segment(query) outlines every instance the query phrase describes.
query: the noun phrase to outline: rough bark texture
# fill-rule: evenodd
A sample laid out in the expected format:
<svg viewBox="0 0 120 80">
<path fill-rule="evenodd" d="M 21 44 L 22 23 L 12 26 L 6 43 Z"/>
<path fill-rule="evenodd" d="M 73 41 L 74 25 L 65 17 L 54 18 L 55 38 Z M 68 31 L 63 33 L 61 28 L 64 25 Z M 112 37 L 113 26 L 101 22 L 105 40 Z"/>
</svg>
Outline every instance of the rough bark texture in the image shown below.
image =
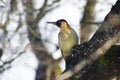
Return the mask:
<svg viewBox="0 0 120 80">
<path fill-rule="evenodd" d="M 83 16 L 80 23 L 81 25 L 80 36 L 81 42 L 83 42 L 88 41 L 91 34 L 91 33 L 95 32 L 95 27 L 94 29 L 93 25 L 90 25 L 89 22 L 94 22 L 94 12 L 96 1 L 97 0 L 87 0 L 87 5 L 86 3 L 85 9 L 83 15 Z"/>
<path fill-rule="evenodd" d="M 113 63 L 107 65 L 107 69 L 105 70 L 105 69 L 101 71 L 100 67 L 104 67 L 102 66 L 99 67 L 99 65 L 102 63 L 96 63 L 100 57 L 107 53 L 107 52 L 120 38 L 120 7 L 120 0 L 118 0 L 116 4 L 113 6 L 111 10 L 105 18 L 104 22 L 102 23 L 100 27 L 94 35 L 89 41 L 82 44 L 78 46 L 74 47 L 71 53 L 72 53 L 66 60 L 66 68 L 67 68 L 65 72 L 60 76 L 58 80 L 65 80 L 63 79 L 72 80 L 100 80 L 105 77 L 107 76 L 102 74 L 104 71 L 114 72 L 112 74 L 119 74 L 119 68 L 116 68 L 119 66 L 120 68 L 120 63 L 118 66 L 115 62 L 114 66 Z M 97 76 L 94 76 L 100 73 L 94 72 L 94 68 L 98 70 L 98 71 L 100 70 L 102 75 Z M 110 74 L 106 74 L 108 75 L 106 79 L 113 79 L 115 76 L 116 75 L 110 76 Z M 120 61 L 119 60 L 120 55 L 117 54 L 118 59 L 116 60 Z M 119 49 L 116 49 L 117 51 L 112 50 L 117 53 L 118 52 L 119 52 Z M 111 71 L 111 67 L 116 67 L 114 68 Z M 96 74 L 92 76 L 92 73 Z M 110 55 L 110 53 L 107 54 Z M 111 56 L 112 58 L 114 57 L 112 56 Z M 101 78 L 99 77 L 101 76 Z M 109 58 L 108 59 L 109 61 Z M 70 75 L 67 75 L 68 74 Z M 72 78 L 69 78 L 70 77 Z"/>
<path fill-rule="evenodd" d="M 86 72 L 80 79 L 81 80 L 112 80 L 110 79 L 120 80 L 120 53 L 119 55 L 120 51 L 120 46 L 112 46 L 109 51 L 108 50 L 104 56 L 103 56 L 98 60 L 91 66 L 90 65 L 90 69 L 87 71 Z"/>
</svg>

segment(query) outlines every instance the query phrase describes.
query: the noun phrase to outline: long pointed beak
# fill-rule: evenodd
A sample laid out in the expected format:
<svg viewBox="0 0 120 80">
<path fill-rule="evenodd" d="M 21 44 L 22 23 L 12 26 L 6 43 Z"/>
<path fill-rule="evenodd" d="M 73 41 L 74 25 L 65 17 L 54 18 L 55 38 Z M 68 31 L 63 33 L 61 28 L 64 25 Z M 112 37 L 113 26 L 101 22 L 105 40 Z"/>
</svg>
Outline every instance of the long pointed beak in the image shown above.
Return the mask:
<svg viewBox="0 0 120 80">
<path fill-rule="evenodd" d="M 47 22 L 47 23 L 56 25 L 56 22 Z"/>
</svg>

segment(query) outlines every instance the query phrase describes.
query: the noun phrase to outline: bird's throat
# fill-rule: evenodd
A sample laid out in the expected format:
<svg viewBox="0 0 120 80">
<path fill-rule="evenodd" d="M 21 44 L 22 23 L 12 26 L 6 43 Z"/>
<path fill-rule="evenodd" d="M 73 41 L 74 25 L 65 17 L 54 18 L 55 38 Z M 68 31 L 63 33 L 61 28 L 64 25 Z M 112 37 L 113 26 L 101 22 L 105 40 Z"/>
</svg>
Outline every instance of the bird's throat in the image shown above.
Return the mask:
<svg viewBox="0 0 120 80">
<path fill-rule="evenodd" d="M 63 33 L 70 35 L 68 34 L 70 34 L 70 30 L 72 29 L 65 27 L 61 27 L 60 31 Z"/>
<path fill-rule="evenodd" d="M 71 28 L 66 22 L 62 22 L 61 24 L 60 31 L 64 36 L 66 38 L 68 38 L 70 34 L 71 30 Z"/>
<path fill-rule="evenodd" d="M 69 36 L 71 31 L 70 30 L 72 29 L 67 28 L 63 27 L 65 28 L 60 28 L 60 32 L 64 35 L 64 39 L 67 39 Z"/>
</svg>

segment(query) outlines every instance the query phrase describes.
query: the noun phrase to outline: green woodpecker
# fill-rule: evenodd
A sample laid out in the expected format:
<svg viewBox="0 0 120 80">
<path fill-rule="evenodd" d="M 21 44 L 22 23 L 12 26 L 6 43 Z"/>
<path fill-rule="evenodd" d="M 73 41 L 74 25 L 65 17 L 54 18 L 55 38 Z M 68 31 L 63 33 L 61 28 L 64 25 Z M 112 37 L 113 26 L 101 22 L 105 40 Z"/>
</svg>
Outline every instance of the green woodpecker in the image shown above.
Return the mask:
<svg viewBox="0 0 120 80">
<path fill-rule="evenodd" d="M 78 38 L 77 34 L 74 29 L 70 27 L 70 26 L 67 22 L 66 20 L 62 19 L 59 20 L 55 22 L 46 22 L 49 23 L 53 24 L 59 27 L 60 29 L 60 33 L 59 31 L 58 38 L 59 46 L 61 50 L 63 57 L 65 58 L 70 55 L 70 52 L 72 48 L 78 44 Z"/>
</svg>

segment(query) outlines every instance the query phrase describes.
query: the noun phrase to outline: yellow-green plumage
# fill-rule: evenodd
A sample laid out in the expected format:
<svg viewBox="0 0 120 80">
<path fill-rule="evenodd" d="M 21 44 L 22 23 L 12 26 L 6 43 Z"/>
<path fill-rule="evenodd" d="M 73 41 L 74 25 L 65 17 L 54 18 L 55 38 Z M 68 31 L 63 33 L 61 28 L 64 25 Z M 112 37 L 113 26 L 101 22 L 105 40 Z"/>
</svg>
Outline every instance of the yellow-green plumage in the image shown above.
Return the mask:
<svg viewBox="0 0 120 80">
<path fill-rule="evenodd" d="M 65 57 L 70 55 L 70 53 L 71 49 L 78 44 L 78 37 L 75 31 L 71 28 L 70 33 L 68 34 L 64 32 L 60 31 L 58 36 L 59 40 L 58 38 L 59 42 L 59 46 L 62 52 L 64 58 Z"/>
<path fill-rule="evenodd" d="M 60 29 L 60 33 L 59 31 L 58 38 L 59 46 L 61 50 L 63 57 L 65 58 L 70 55 L 71 49 L 78 44 L 78 38 L 77 34 L 74 29 L 72 29 L 69 25 L 66 20 L 62 19 L 59 20 L 55 22 L 47 22 L 53 24 L 59 27 Z"/>
<path fill-rule="evenodd" d="M 61 22 L 60 29 L 60 31 L 58 35 L 58 41 L 59 39 L 58 43 L 59 41 L 59 46 L 61 50 L 63 57 L 65 58 L 70 55 L 70 52 L 72 48 L 78 44 L 78 38 L 77 34 L 74 29 L 71 28 L 67 22 Z"/>
</svg>

